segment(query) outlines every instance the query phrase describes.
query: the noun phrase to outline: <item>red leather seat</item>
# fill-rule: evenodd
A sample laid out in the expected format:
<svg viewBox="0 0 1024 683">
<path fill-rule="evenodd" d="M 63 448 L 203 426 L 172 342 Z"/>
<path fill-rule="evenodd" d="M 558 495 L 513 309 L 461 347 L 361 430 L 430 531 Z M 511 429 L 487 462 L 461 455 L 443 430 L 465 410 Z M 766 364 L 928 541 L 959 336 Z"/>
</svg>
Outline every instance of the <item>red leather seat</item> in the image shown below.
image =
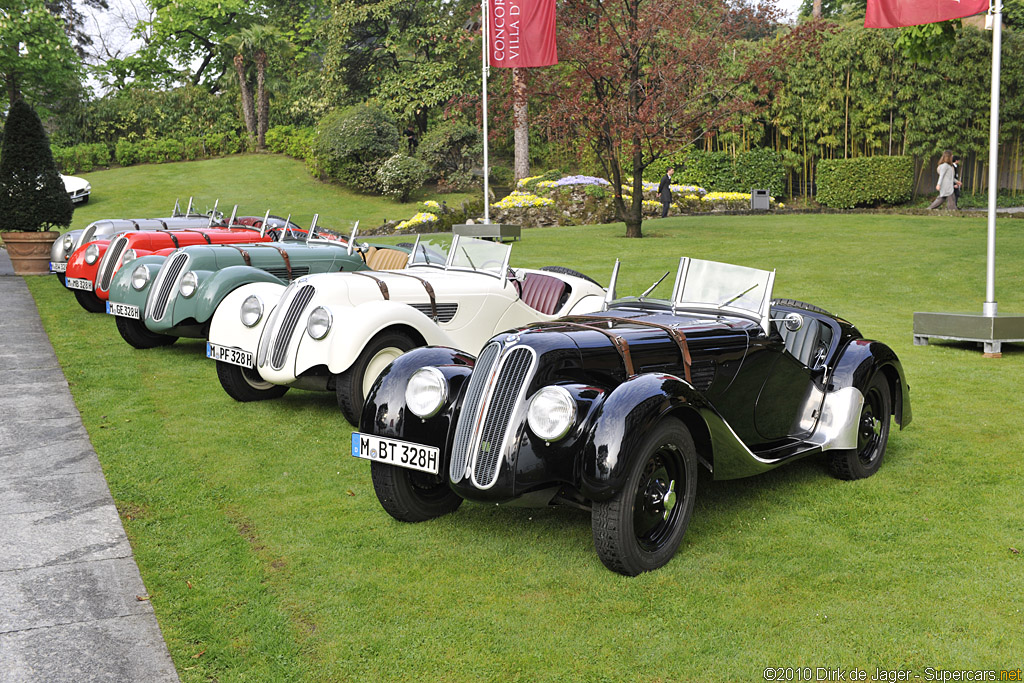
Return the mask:
<svg viewBox="0 0 1024 683">
<path fill-rule="evenodd" d="M 558 308 L 563 295 L 568 287 L 566 283 L 556 277 L 532 273 L 527 273 L 522 283 L 521 300 L 528 305 L 543 314 L 550 315 L 554 314 Z"/>
</svg>

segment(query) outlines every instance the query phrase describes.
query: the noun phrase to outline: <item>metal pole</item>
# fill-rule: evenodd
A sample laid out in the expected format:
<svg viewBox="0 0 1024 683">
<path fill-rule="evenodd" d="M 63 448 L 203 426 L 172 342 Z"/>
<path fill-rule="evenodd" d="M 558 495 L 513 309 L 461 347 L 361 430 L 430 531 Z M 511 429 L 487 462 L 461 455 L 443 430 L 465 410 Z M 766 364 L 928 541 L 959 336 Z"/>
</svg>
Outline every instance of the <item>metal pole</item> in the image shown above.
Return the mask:
<svg viewBox="0 0 1024 683">
<path fill-rule="evenodd" d="M 489 0 L 482 0 L 482 7 L 483 52 L 482 81 L 483 139 L 483 171 L 484 177 L 483 181 L 484 193 L 484 224 L 490 224 L 489 207 L 489 170 L 488 147 L 488 102 L 487 97 L 489 69 Z"/>
<path fill-rule="evenodd" d="M 995 297 L 995 247 L 996 225 L 996 208 L 998 185 L 998 145 L 1001 55 L 1001 11 L 1000 0 L 992 0 L 989 17 L 992 22 L 992 63 L 991 86 L 990 137 L 988 188 L 988 217 L 986 299 L 983 305 L 983 316 L 994 317 L 998 315 L 998 306 Z"/>
</svg>

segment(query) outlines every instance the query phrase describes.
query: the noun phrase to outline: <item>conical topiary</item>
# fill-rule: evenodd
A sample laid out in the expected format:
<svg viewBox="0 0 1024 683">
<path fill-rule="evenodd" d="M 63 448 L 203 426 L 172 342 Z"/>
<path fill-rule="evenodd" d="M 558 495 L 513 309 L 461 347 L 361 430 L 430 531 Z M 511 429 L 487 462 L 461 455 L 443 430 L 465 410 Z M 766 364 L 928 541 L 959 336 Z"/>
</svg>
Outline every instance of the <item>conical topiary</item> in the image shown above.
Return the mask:
<svg viewBox="0 0 1024 683">
<path fill-rule="evenodd" d="M 32 232 L 70 225 L 72 219 L 73 205 L 61 179 L 52 155 L 48 138 L 39 117 L 29 105 L 21 100 L 12 105 L 5 125 L 0 153 L 0 230 L 15 232 Z"/>
</svg>

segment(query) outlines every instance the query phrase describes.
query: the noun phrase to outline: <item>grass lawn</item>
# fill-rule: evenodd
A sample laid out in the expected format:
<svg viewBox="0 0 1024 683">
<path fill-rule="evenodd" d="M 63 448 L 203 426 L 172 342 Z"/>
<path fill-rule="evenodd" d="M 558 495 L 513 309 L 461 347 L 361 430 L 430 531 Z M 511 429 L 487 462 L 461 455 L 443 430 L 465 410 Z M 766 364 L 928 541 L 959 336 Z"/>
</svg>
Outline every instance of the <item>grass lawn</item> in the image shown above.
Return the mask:
<svg viewBox="0 0 1024 683">
<path fill-rule="evenodd" d="M 304 227 L 309 225 L 315 213 L 319 213 L 319 224 L 348 233 L 354 221 L 359 219 L 364 230 L 378 226 L 387 220 L 406 219 L 416 212 L 416 203 L 401 204 L 379 196 L 357 194 L 340 186 L 317 181 L 307 173 L 303 162 L 283 155 L 251 154 L 215 158 L 201 161 L 125 167 L 80 174 L 93 185 L 90 201 L 75 210 L 72 228 L 83 228 L 93 221 L 106 218 L 129 218 L 170 216 L 177 198 L 183 211 L 187 207 L 190 196 L 194 197 L 194 206 L 201 212 L 208 210 L 219 200 L 219 209 L 229 218 L 233 205 L 238 204 L 238 215 L 262 215 L 269 209 L 272 214 L 284 217 L 291 213 L 294 221 Z M 415 200 L 444 199 L 454 207 L 471 195 L 463 194 L 430 195 L 425 190 L 415 196 Z"/>
<path fill-rule="evenodd" d="M 985 287 L 985 219 L 886 215 L 696 216 L 646 222 L 644 240 L 625 240 L 623 225 L 528 230 L 512 250 L 516 266 L 568 265 L 606 283 L 615 256 L 623 258 L 622 294 L 638 293 L 685 255 L 778 269 L 775 294 L 821 305 L 852 321 L 869 337 L 887 342 L 902 359 L 912 388 L 914 421 L 905 432 L 893 431 L 884 466 L 873 478 L 855 482 L 832 480 L 822 459 L 808 459 L 754 479 L 701 483 L 692 523 L 676 558 L 660 571 L 630 579 L 606 571 L 593 550 L 589 514 L 573 509 L 532 510 L 464 504 L 454 515 L 414 526 L 393 521 L 375 501 L 367 463 L 348 457 L 349 429 L 330 396 L 293 390 L 279 401 L 239 405 L 223 392 L 200 341 L 184 340 L 170 347 L 139 352 L 121 341 L 109 316 L 86 314 L 53 277 L 27 278 L 107 478 L 182 681 L 762 681 L 765 667 L 852 667 L 908 670 L 926 680 L 926 669 L 1016 669 L 1024 664 L 1024 557 L 1023 470 L 1024 346 L 1005 346 L 1003 359 L 993 361 L 967 345 L 912 346 L 913 311 L 980 311 Z M 261 214 L 270 195 L 288 198 L 284 208 L 305 220 L 319 210 L 326 225 L 358 215 L 381 218 L 382 199 L 355 198 L 296 177 L 302 165 L 276 156 L 106 171 L 90 175 L 97 199 L 77 216 L 147 215 L 131 202 L 163 172 L 169 185 L 185 176 L 198 194 L 219 195 Z M 1024 221 L 1000 220 L 997 292 L 1001 313 L 1024 312 Z M 207 190 L 197 169 L 229 168 L 230 190 Z M 251 164 L 263 170 L 257 183 L 238 168 Z"/>
</svg>

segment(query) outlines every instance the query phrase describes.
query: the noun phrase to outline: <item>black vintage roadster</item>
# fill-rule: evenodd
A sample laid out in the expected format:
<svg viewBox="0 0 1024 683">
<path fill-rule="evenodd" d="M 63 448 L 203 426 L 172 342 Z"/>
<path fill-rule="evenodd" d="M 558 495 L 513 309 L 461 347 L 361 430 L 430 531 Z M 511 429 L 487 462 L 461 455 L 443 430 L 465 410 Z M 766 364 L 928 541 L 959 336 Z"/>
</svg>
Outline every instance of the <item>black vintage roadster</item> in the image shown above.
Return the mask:
<svg viewBox="0 0 1024 683">
<path fill-rule="evenodd" d="M 808 455 L 825 452 L 834 476 L 852 480 L 872 475 L 883 462 L 892 415 L 902 428 L 911 421 L 909 389 L 900 361 L 887 345 L 864 339 L 851 323 L 802 302 L 772 298 L 774 272 L 683 257 L 669 298 L 642 296 L 615 298 L 618 262 L 602 312 L 534 324 L 493 337 L 476 359 L 460 351 L 437 347 L 418 349 L 401 356 L 381 375 L 364 404 L 359 433 L 353 434 L 352 455 L 372 461 L 372 482 L 383 508 L 398 520 L 416 523 L 454 511 L 463 500 L 534 505 L 567 504 L 590 509 L 596 553 L 608 568 L 629 576 L 659 568 L 673 557 L 686 530 L 694 505 L 698 466 L 705 466 L 717 480 L 755 475 Z"/>
</svg>

